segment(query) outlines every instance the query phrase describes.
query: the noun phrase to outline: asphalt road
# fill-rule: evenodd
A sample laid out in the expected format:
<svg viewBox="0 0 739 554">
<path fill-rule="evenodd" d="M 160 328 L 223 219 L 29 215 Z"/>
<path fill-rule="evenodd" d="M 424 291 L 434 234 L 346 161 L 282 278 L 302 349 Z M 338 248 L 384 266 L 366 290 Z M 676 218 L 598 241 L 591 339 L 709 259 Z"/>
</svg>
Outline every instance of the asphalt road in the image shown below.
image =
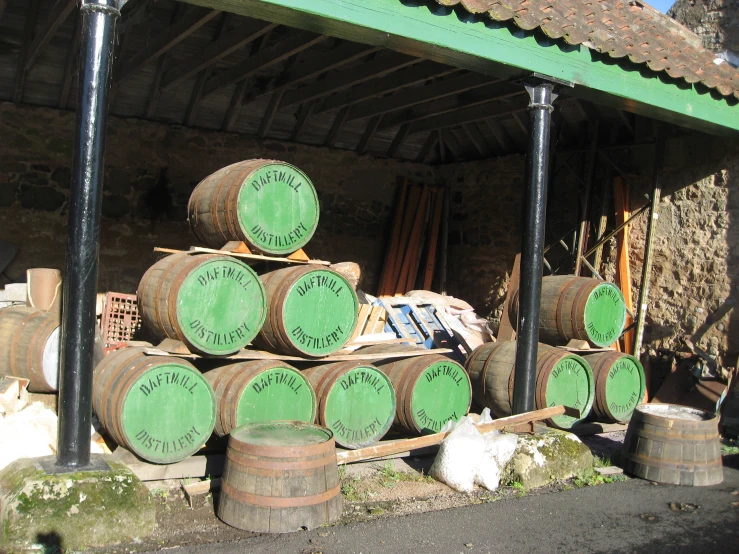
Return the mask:
<svg viewBox="0 0 739 554">
<path fill-rule="evenodd" d="M 402 517 L 376 519 L 368 522 L 284 535 L 262 535 L 239 541 L 178 549 L 178 553 L 218 554 L 243 553 L 307 554 L 392 553 L 486 553 L 619 552 L 680 553 L 739 553 L 739 508 L 731 505 L 739 501 L 739 495 L 730 494 L 739 489 L 739 463 L 731 463 L 735 468 L 725 467 L 724 483 L 710 487 L 683 487 L 653 484 L 638 479 L 554 493 L 530 495 L 496 502 Z M 676 511 L 670 507 L 671 503 L 693 504 L 697 508 Z"/>
</svg>

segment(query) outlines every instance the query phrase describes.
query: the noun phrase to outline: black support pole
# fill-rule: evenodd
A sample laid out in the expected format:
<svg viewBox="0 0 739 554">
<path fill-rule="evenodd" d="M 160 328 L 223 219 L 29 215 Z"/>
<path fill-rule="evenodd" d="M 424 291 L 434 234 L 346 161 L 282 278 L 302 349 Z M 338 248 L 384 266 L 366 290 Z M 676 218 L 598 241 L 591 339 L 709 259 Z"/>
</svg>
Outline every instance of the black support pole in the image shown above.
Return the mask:
<svg viewBox="0 0 739 554">
<path fill-rule="evenodd" d="M 536 364 L 538 345 L 541 288 L 543 268 L 543 257 L 547 191 L 549 171 L 549 155 L 552 103 L 556 97 L 553 82 L 536 81 L 526 86 L 531 99 L 529 106 L 530 116 L 529 135 L 526 165 L 526 190 L 524 202 L 524 218 L 522 234 L 519 299 L 513 405 L 513 414 L 535 410 Z"/>
<path fill-rule="evenodd" d="M 59 395 L 59 410 L 57 466 L 73 469 L 84 468 L 90 464 L 90 432 L 92 409 L 93 352 L 96 320 L 95 315 L 105 139 L 110 79 L 114 51 L 116 23 L 125 0 L 80 0 L 82 32 L 72 185 L 69 208 L 68 232 L 63 293 L 62 348 Z"/>
</svg>

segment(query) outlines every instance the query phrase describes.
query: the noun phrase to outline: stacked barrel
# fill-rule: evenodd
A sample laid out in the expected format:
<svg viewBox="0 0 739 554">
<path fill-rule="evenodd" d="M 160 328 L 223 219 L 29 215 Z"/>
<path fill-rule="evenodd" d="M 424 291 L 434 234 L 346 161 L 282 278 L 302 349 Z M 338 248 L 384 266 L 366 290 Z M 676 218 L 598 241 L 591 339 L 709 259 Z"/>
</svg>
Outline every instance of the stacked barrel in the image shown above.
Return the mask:
<svg viewBox="0 0 739 554">
<path fill-rule="evenodd" d="M 596 279 L 571 276 L 550 276 L 543 279 L 542 285 L 538 351 L 536 365 L 536 408 L 541 409 L 555 405 L 564 405 L 579 410 L 580 418 L 565 415 L 557 416 L 548 421 L 551 425 L 567 429 L 589 416 L 601 421 L 622 423 L 628 421 L 637 405 L 643 401 L 645 387 L 644 372 L 638 358 L 612 350 L 598 351 L 582 356 L 554 346 L 563 346 L 573 339 L 585 341 L 594 349 L 603 349 L 615 343 L 623 331 L 626 318 L 626 307 L 622 293 L 615 285 Z M 516 341 L 482 344 L 467 358 L 466 367 L 472 382 L 474 399 L 479 405 L 489 407 L 495 417 L 510 415 L 512 410 L 515 368 Z M 510 316 L 516 322 L 518 309 L 518 290 L 511 293 Z"/>
</svg>

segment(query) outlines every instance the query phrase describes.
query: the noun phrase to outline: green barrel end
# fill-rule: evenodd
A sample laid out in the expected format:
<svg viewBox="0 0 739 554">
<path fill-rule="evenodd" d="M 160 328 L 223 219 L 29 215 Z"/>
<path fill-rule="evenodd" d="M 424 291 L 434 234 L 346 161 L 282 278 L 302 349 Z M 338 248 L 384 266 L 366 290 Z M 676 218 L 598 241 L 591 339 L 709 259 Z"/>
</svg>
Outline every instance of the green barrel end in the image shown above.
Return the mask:
<svg viewBox="0 0 739 554">
<path fill-rule="evenodd" d="M 233 258 L 224 257 L 204 262 L 188 274 L 181 285 L 177 299 L 177 320 L 186 338 L 199 350 L 205 353 L 215 355 L 227 355 L 238 351 L 252 341 L 263 325 L 266 315 L 266 296 L 263 285 L 253 270 L 245 264 Z"/>
<path fill-rule="evenodd" d="M 642 364 L 634 356 L 625 355 L 613 364 L 608 372 L 605 388 L 605 401 L 607 410 L 617 422 L 626 422 L 630 420 L 636 406 L 643 401 L 645 390 L 645 376 Z"/>
<path fill-rule="evenodd" d="M 291 420 L 311 423 L 315 420 L 316 412 L 316 396 L 308 380 L 296 369 L 285 367 L 275 367 L 259 372 L 246 386 L 238 401 L 236 427 L 247 423 L 280 420 Z"/>
<path fill-rule="evenodd" d="M 331 439 L 332 435 L 331 431 L 320 426 L 308 423 L 293 421 L 272 421 L 246 424 L 235 429 L 231 433 L 231 437 L 235 440 L 245 444 L 262 446 L 289 447 L 299 447 L 325 443 Z"/>
<path fill-rule="evenodd" d="M 433 363 L 421 373 L 415 384 L 411 399 L 411 410 L 415 424 L 424 434 L 439 432 L 445 423 L 451 420 L 456 421 L 468 413 L 470 407 L 472 395 L 469 376 L 462 366 L 451 360 Z"/>
<path fill-rule="evenodd" d="M 286 332 L 291 341 L 300 351 L 310 356 L 324 356 L 341 349 L 350 338 L 356 325 L 359 303 L 354 289 L 344 277 L 335 272 L 322 269 L 316 269 L 300 277 L 290 288 L 283 306 L 283 318 Z"/>
<path fill-rule="evenodd" d="M 348 448 L 355 448 L 371 444 L 384 436 L 392 424 L 395 415 L 396 405 L 395 391 L 389 378 L 379 370 L 371 366 L 358 366 L 348 371 L 341 376 L 327 394 L 323 407 L 325 425 L 334 433 L 336 443 Z"/>
<path fill-rule="evenodd" d="M 602 282 L 595 287 L 587 298 L 584 314 L 585 329 L 591 343 L 600 347 L 607 347 L 614 343 L 622 333 L 626 319 L 626 307 L 623 295 L 616 285 L 606 282 Z"/>
<path fill-rule="evenodd" d="M 591 368 L 583 358 L 573 355 L 569 355 L 564 357 L 555 364 L 550 373 L 548 381 L 545 383 L 544 398 L 547 407 L 562 405 L 579 409 L 581 414 L 580 419 L 565 415 L 556 416 L 550 419 L 558 427 L 568 429 L 588 415 L 592 407 L 595 395 L 594 378 Z"/>
<path fill-rule="evenodd" d="M 214 392 L 200 372 L 191 367 L 171 363 L 154 366 L 136 379 L 126 394 L 121 411 L 121 425 L 123 433 L 134 453 L 151 462 L 165 464 L 179 461 L 197 452 L 211 435 L 215 424 L 216 404 Z"/>
<path fill-rule="evenodd" d="M 319 206 L 317 194 L 310 180 L 302 171 L 287 163 L 273 162 L 264 165 L 249 175 L 249 179 L 242 185 L 237 198 L 239 223 L 250 243 L 267 253 L 284 254 L 293 252 L 304 246 L 313 235 L 317 227 L 319 216 Z"/>
</svg>

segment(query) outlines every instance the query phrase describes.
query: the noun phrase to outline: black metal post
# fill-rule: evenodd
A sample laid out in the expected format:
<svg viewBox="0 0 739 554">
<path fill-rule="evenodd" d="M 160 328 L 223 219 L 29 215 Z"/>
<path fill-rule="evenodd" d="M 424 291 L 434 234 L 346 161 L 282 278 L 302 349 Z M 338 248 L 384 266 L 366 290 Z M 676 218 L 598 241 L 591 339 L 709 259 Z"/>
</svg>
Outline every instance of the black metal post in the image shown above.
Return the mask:
<svg viewBox="0 0 739 554">
<path fill-rule="evenodd" d="M 538 347 L 540 306 L 546 209 L 546 200 L 549 171 L 549 155 L 552 102 L 557 98 L 553 91 L 554 84 L 546 81 L 537 81 L 525 86 L 531 98 L 529 135 L 526 165 L 526 179 L 527 185 L 524 203 L 524 218 L 522 236 L 516 359 L 515 366 L 513 409 L 514 415 L 535 409 L 536 362 Z"/>
<path fill-rule="evenodd" d="M 81 0 L 82 34 L 72 185 L 69 208 L 68 233 L 63 293 L 62 348 L 59 395 L 59 411 L 57 465 L 66 468 L 83 468 L 90 464 L 90 432 L 92 409 L 93 350 L 95 331 L 95 304 L 97 288 L 99 244 L 105 138 L 108 106 L 108 95 L 114 50 L 116 21 L 120 16 L 120 9 L 127 0 Z"/>
</svg>

